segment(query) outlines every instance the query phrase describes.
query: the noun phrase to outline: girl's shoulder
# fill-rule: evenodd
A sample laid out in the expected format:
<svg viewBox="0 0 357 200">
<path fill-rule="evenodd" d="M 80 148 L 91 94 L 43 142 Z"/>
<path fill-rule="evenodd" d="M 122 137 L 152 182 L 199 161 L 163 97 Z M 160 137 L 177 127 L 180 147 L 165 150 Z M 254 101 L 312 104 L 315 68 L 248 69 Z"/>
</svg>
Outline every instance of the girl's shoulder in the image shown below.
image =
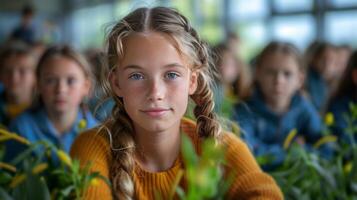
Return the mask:
<svg viewBox="0 0 357 200">
<path fill-rule="evenodd" d="M 228 177 L 232 177 L 232 182 L 228 192 L 228 199 L 246 198 L 269 199 L 283 199 L 283 196 L 279 188 L 273 178 L 269 175 L 262 171 L 248 147 L 241 139 L 232 133 L 228 132 L 222 132 L 222 142 L 225 147 L 225 164 L 226 174 Z"/>
<path fill-rule="evenodd" d="M 101 163 L 106 164 L 105 163 L 109 165 L 109 161 L 111 160 L 111 150 L 110 141 L 111 139 L 109 130 L 105 124 L 101 124 L 101 125 L 85 131 L 80 134 L 75 140 L 71 147 L 70 154 L 72 158 L 79 159 L 81 163 L 84 162 L 92 161 L 96 163 Z"/>
<path fill-rule="evenodd" d="M 222 132 L 221 140 L 223 145 L 224 145 L 225 151 L 225 156 L 228 166 L 236 169 L 240 168 L 244 168 L 247 167 L 251 169 L 260 169 L 260 168 L 256 162 L 254 157 L 247 145 L 244 141 L 234 134 L 230 132 Z"/>
</svg>

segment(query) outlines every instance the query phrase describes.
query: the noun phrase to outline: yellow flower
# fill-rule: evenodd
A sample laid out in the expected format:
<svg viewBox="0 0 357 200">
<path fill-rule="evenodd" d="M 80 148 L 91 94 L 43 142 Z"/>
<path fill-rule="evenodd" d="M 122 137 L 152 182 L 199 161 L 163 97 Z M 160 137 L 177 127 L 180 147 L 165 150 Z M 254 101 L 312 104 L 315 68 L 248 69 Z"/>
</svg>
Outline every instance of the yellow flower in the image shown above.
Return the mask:
<svg viewBox="0 0 357 200">
<path fill-rule="evenodd" d="M 69 167 L 73 166 L 72 165 L 72 161 L 68 154 L 65 152 L 61 150 L 58 150 L 57 153 L 58 156 L 61 161 L 62 162 L 68 166 Z"/>
<path fill-rule="evenodd" d="M 0 129 L 0 142 L 3 141 L 10 140 L 8 139 L 13 139 L 21 143 L 28 145 L 30 145 L 30 142 L 26 139 L 20 136 L 15 133 L 12 133 L 4 129 Z"/>
<path fill-rule="evenodd" d="M 86 128 L 87 124 L 86 120 L 82 119 L 81 119 L 78 124 L 78 127 L 80 130 Z"/>
<path fill-rule="evenodd" d="M 345 164 L 344 167 L 344 172 L 347 174 L 351 172 L 352 168 L 353 167 L 352 162 L 349 162 Z"/>
<path fill-rule="evenodd" d="M 41 173 L 43 171 L 48 168 L 48 164 L 46 163 L 41 163 L 39 164 L 32 169 L 32 173 L 35 174 Z"/>
<path fill-rule="evenodd" d="M 9 186 L 11 187 L 9 188 L 14 188 L 18 185 L 22 183 L 26 178 L 26 175 L 24 174 L 19 174 L 15 176 L 12 180 Z"/>
<path fill-rule="evenodd" d="M 328 112 L 325 116 L 324 121 L 327 126 L 330 126 L 334 124 L 334 115 L 330 112 Z"/>
<path fill-rule="evenodd" d="M 10 139 L 12 139 L 12 135 L 0 135 L 0 142 L 2 142 L 6 141 Z"/>
<path fill-rule="evenodd" d="M 321 145 L 332 142 L 336 142 L 337 141 L 337 137 L 332 135 L 327 135 L 329 136 L 325 136 L 319 139 L 313 146 L 315 148 L 319 148 Z"/>
<path fill-rule="evenodd" d="M 284 150 L 288 149 L 292 141 L 297 134 L 297 129 L 292 129 L 289 133 L 284 142 L 283 148 L 286 149 Z"/>
<path fill-rule="evenodd" d="M 97 178 L 93 178 L 90 182 L 91 187 L 92 186 L 96 186 L 99 185 L 99 179 Z"/>
<path fill-rule="evenodd" d="M 5 169 L 12 172 L 16 172 L 16 168 L 13 166 L 6 163 L 0 162 L 0 168 Z"/>
</svg>

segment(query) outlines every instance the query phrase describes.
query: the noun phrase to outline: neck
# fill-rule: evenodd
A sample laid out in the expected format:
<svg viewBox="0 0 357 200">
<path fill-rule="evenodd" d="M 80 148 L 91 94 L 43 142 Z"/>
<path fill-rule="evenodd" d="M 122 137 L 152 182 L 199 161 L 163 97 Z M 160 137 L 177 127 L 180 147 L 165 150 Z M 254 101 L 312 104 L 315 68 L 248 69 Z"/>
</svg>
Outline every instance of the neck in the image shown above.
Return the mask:
<svg viewBox="0 0 357 200">
<path fill-rule="evenodd" d="M 75 123 L 78 111 L 78 109 L 74 109 L 76 110 L 73 110 L 65 112 L 58 112 L 48 111 L 48 115 L 50 120 L 54 125 L 55 129 L 58 131 L 59 135 L 63 135 L 66 131 L 70 130 L 74 123 Z"/>
<path fill-rule="evenodd" d="M 279 99 L 279 101 L 267 101 L 268 108 L 274 112 L 274 113 L 281 114 L 285 113 L 289 109 L 290 103 L 291 102 L 290 99 Z"/>
<path fill-rule="evenodd" d="M 179 123 L 173 127 L 165 131 L 157 132 L 149 132 L 140 128 L 135 127 L 135 134 L 134 138 L 136 145 L 136 160 L 139 164 L 141 168 L 147 171 L 151 172 L 155 172 L 164 171 L 172 167 L 179 154 L 180 148 L 180 125 Z"/>
</svg>

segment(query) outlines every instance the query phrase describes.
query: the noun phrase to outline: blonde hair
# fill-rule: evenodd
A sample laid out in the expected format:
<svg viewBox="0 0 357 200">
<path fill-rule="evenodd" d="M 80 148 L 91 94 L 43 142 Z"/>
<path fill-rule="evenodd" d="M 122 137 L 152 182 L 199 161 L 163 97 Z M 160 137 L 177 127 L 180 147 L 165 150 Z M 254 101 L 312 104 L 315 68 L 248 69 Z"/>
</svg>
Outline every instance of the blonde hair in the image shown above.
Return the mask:
<svg viewBox="0 0 357 200">
<path fill-rule="evenodd" d="M 140 8 L 132 12 L 113 26 L 107 38 L 107 52 L 106 56 L 107 66 L 103 71 L 108 75 L 118 66 L 119 60 L 123 58 L 123 39 L 127 37 L 133 33 L 153 31 L 165 34 L 172 38 L 179 53 L 185 57 L 191 67 L 191 71 L 198 71 L 198 85 L 195 93 L 189 97 L 196 103 L 194 113 L 197 120 L 197 133 L 201 138 L 213 137 L 218 141 L 220 127 L 213 112 L 214 105 L 213 98 L 213 94 L 211 90 L 210 67 L 210 61 L 207 47 L 200 39 L 196 31 L 192 28 L 187 19 L 175 10 L 170 8 L 159 7 L 153 8 Z M 111 144 L 113 159 L 110 169 L 110 179 L 112 183 L 113 197 L 116 199 L 133 199 L 135 186 L 132 179 L 134 163 L 134 159 L 133 154 L 135 150 L 135 143 L 132 134 L 134 130 L 132 121 L 125 110 L 122 99 L 114 94 L 107 79 L 102 79 L 102 84 L 106 92 L 112 96 L 116 102 L 112 112 L 112 116 L 107 123 L 112 144 Z"/>
</svg>

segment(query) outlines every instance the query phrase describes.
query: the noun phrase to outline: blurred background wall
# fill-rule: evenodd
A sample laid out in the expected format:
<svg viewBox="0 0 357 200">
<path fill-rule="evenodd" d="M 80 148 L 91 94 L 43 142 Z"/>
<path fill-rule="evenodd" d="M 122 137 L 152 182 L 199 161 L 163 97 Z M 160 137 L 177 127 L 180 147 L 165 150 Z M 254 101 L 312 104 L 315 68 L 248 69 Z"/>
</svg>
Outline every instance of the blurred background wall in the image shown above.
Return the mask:
<svg viewBox="0 0 357 200">
<path fill-rule="evenodd" d="M 355 30 L 357 26 L 357 0 L 146 0 L 23 0 L 0 0 L 0 43 L 4 43 L 11 32 L 20 22 L 21 9 L 26 5 L 31 5 L 35 10 L 35 17 L 32 25 L 36 28 L 36 39 L 47 44 L 56 43 L 69 43 L 80 49 L 103 46 L 103 41 L 106 31 L 115 21 L 134 9 L 143 6 L 168 6 L 176 8 L 189 18 L 193 24 L 199 31 L 202 37 L 210 43 L 215 44 L 225 39 L 227 32 L 234 32 L 239 35 L 241 44 L 241 54 L 245 60 L 249 60 L 260 49 L 268 42 L 273 39 L 277 39 L 291 42 L 298 46 L 302 51 L 313 41 L 328 41 L 338 45 L 347 44 L 353 47 L 357 47 L 357 35 Z"/>
</svg>

